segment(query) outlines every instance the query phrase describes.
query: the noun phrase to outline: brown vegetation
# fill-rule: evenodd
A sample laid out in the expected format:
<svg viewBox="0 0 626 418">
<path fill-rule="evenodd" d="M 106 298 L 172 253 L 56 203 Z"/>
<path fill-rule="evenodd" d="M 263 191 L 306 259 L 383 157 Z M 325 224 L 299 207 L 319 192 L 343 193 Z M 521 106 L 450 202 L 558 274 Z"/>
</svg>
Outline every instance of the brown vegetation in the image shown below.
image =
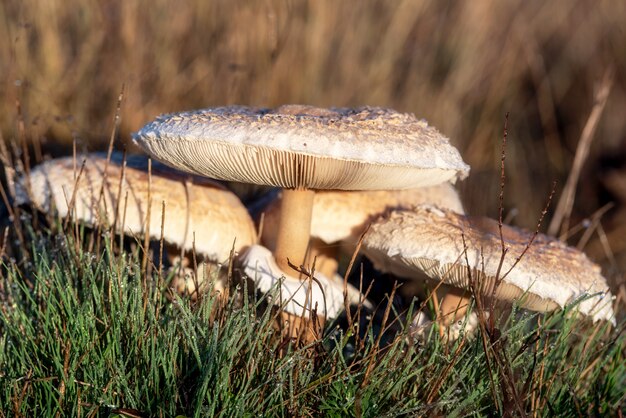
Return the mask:
<svg viewBox="0 0 626 418">
<path fill-rule="evenodd" d="M 387 106 L 422 116 L 451 138 L 473 170 L 469 179 L 461 186 L 468 213 L 495 216 L 498 208 L 500 139 L 505 111 L 510 111 L 505 204 L 508 213 L 517 208 L 516 224 L 533 228 L 554 180 L 559 181 L 558 194 L 565 183 L 580 136 L 593 106 L 594 94 L 607 68 L 615 69 L 615 80 L 582 171 L 570 226 L 590 217 L 606 204 L 614 200 L 616 205 L 601 218 L 602 229 L 586 238 L 588 251 L 616 277 L 626 271 L 625 208 L 626 178 L 626 39 L 626 3 L 617 0 L 558 3 L 519 0 L 462 2 L 369 0 L 360 2 L 267 0 L 263 1 L 121 1 L 117 2 L 10 0 L 1 3 L 0 74 L 0 127 L 5 139 L 18 137 L 16 100 L 21 104 L 27 139 L 46 137 L 45 151 L 54 154 L 64 153 L 73 137 L 91 151 L 106 146 L 118 93 L 125 86 L 120 140 L 128 144 L 129 134 L 160 113 L 232 103 L 268 106 L 294 102 L 325 106 L 356 106 L 365 104 Z M 605 230 L 612 253 L 602 242 Z M 573 245 L 584 231 L 569 240 Z"/>
</svg>

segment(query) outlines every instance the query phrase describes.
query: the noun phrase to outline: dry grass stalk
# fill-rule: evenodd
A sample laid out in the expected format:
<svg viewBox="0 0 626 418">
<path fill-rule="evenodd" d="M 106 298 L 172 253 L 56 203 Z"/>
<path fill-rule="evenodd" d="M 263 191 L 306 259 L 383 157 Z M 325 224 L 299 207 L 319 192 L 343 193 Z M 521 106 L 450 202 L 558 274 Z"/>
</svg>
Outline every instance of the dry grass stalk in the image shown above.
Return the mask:
<svg viewBox="0 0 626 418">
<path fill-rule="evenodd" d="M 584 164 L 588 157 L 592 141 L 601 116 L 604 110 L 613 85 L 614 77 L 614 70 L 611 66 L 605 72 L 600 87 L 596 93 L 594 99 L 594 104 L 581 135 L 576 151 L 572 167 L 563 191 L 556 208 L 555 213 L 550 223 L 548 230 L 548 235 L 556 235 L 560 229 L 560 235 L 564 236 L 569 228 L 569 220 L 572 212 L 575 196 L 577 184 Z"/>
</svg>

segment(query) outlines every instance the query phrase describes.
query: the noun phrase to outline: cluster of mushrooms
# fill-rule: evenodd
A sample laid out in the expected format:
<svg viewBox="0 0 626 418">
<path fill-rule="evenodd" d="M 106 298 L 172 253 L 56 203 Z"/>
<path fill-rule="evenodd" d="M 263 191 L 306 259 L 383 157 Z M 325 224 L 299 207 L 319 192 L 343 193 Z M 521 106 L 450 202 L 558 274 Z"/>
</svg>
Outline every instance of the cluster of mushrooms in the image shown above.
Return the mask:
<svg viewBox="0 0 626 418">
<path fill-rule="evenodd" d="M 447 326 L 464 315 L 472 290 L 505 301 L 516 300 L 521 307 L 538 311 L 550 311 L 577 301 L 576 310 L 592 319 L 614 321 L 611 294 L 599 268 L 581 252 L 550 237 L 503 225 L 487 218 L 467 216 L 453 184 L 468 175 L 469 168 L 446 137 L 413 115 L 375 107 L 323 109 L 309 106 L 287 105 L 272 109 L 230 106 L 160 116 L 133 135 L 135 143 L 166 166 L 155 164 L 149 179 L 145 168 L 109 160 L 103 155 L 89 155 L 79 177 L 75 158 L 50 160 L 31 171 L 28 181 L 16 181 L 14 194 L 18 203 L 29 202 L 45 212 L 54 209 L 63 217 L 71 210 L 76 218 L 91 223 L 104 216 L 123 233 L 164 239 L 184 252 L 192 249 L 207 262 L 225 263 L 233 250 L 242 271 L 263 293 L 277 286 L 281 297 L 274 299 L 287 316 L 295 318 L 315 315 L 321 320 L 336 317 L 347 305 L 344 300 L 357 304 L 368 303 L 357 289 L 345 284 L 337 272 L 337 261 L 342 254 L 352 254 L 362 234 L 361 251 L 378 270 L 420 283 L 413 288 L 428 289 L 438 297 L 441 323 Z M 282 188 L 279 196 L 261 210 L 262 232 L 259 236 L 249 212 L 237 196 L 216 180 Z M 182 289 L 194 291 L 192 284 L 182 280 Z M 502 243 L 508 252 L 502 258 Z"/>
</svg>

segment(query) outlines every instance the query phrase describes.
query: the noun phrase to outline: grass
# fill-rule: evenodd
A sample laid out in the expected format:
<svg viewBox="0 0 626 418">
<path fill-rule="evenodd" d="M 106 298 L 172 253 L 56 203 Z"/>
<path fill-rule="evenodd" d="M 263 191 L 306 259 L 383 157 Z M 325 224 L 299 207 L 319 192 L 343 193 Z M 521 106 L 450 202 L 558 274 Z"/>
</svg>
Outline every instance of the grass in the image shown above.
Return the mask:
<svg viewBox="0 0 626 418">
<path fill-rule="evenodd" d="M 142 272 L 140 252 L 119 251 L 105 232 L 99 251 L 86 252 L 89 232 L 64 231 L 61 223 L 33 228 L 35 223 L 25 211 L 14 222 L 7 247 L 11 256 L 3 254 L 0 323 L 0 416 L 320 416 L 488 416 L 497 415 L 542 416 L 614 416 L 626 407 L 626 338 L 623 320 L 615 330 L 607 324 L 594 325 L 574 319 L 566 310 L 544 315 L 518 311 L 496 323 L 497 332 L 486 327 L 487 346 L 481 337 L 464 337 L 448 346 L 434 330 L 425 341 L 412 341 L 405 326 L 389 327 L 381 323 L 364 328 L 359 336 L 354 329 L 328 324 L 324 339 L 303 347 L 283 338 L 274 325 L 274 311 L 263 308 L 264 300 L 248 294 L 243 286 L 234 284 L 227 302 L 209 294 L 198 302 L 183 298 L 169 298 L 165 278 Z M 385 340 L 376 333 L 379 328 L 387 328 Z"/>
</svg>

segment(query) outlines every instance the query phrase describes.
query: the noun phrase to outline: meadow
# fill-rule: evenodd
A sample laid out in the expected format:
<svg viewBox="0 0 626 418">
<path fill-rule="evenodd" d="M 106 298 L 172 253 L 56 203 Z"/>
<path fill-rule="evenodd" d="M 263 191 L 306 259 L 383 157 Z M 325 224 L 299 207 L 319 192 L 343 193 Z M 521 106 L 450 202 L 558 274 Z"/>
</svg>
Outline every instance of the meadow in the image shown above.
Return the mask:
<svg viewBox="0 0 626 418">
<path fill-rule="evenodd" d="M 0 416 L 176 416 L 308 415 L 353 416 L 616 416 L 626 410 L 626 346 L 624 306 L 626 299 L 626 117 L 626 3 L 616 0 L 577 0 L 564 4 L 520 0 L 463 2 L 366 0 L 358 3 L 329 1 L 129 1 L 124 2 L 11 0 L 0 3 L 0 130 L 5 147 L 27 166 L 72 152 L 106 150 L 111 140 L 115 149 L 138 153 L 129 135 L 161 113 L 221 105 L 240 104 L 269 107 L 291 102 L 323 106 L 383 106 L 417 114 L 449 137 L 471 168 L 470 177 L 458 185 L 467 213 L 497 217 L 499 211 L 501 143 L 507 113 L 506 177 L 503 206 L 506 222 L 534 230 L 556 181 L 555 195 L 540 230 L 555 233 L 600 264 L 616 299 L 617 326 L 579 322 L 562 311 L 546 314 L 527 313 L 516 308 L 493 329 L 484 328 L 447 346 L 436 331 L 423 342 L 410 339 L 406 316 L 381 296 L 380 312 L 390 323 L 365 321 L 357 330 L 340 323 L 327 325 L 323 340 L 306 345 L 290 344 L 273 325 L 275 312 L 264 308 L 264 299 L 233 283 L 230 298 L 224 301 L 209 295 L 198 301 L 171 297 L 166 290 L 168 279 L 158 268 L 145 269 L 141 245 L 131 250 L 118 244 L 119 237 L 98 229 L 90 230 L 2 202 L 0 240 Z M 570 208 L 557 209 L 569 178 Z"/>
<path fill-rule="evenodd" d="M 395 288 L 380 301 L 377 314 L 358 309 L 326 325 L 322 339 L 306 342 L 290 338 L 276 324 L 278 311 L 267 308 L 269 297 L 278 298 L 277 288 L 264 296 L 249 293 L 246 284 L 230 276 L 230 295 L 226 300 L 209 291 L 197 300 L 170 294 L 168 283 L 172 275 L 162 274 L 158 258 L 143 268 L 141 252 L 124 250 L 106 227 L 89 230 L 46 220 L 44 216 L 23 211 L 11 223 L 16 241 L 3 246 L 0 322 L 0 416 L 94 416 L 117 417 L 158 416 L 494 416 L 612 416 L 624 410 L 626 377 L 624 319 L 614 329 L 609 322 L 592 323 L 570 315 L 576 304 L 550 314 L 531 313 L 514 306 L 509 314 L 492 322 L 483 318 L 477 332 L 464 334 L 451 343 L 434 327 L 423 337 L 414 337 L 409 320 L 418 309 L 431 310 L 433 306 L 414 303 L 401 311 L 394 299 Z M 499 311 L 482 308 L 493 316 Z"/>
</svg>

